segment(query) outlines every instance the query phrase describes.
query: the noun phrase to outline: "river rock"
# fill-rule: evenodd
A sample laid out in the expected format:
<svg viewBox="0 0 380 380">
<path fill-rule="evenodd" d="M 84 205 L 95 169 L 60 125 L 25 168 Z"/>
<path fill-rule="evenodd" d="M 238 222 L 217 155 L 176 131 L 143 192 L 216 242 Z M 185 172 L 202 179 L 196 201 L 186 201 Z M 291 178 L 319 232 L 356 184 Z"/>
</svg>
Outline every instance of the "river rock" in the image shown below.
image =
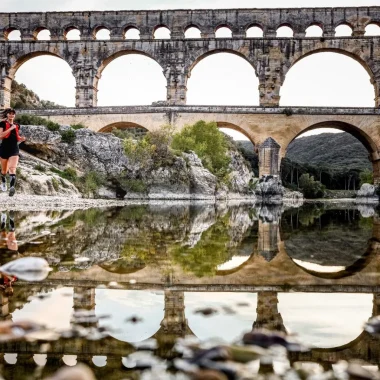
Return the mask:
<svg viewBox="0 0 380 380">
<path fill-rule="evenodd" d="M 378 189 L 376 186 L 366 183 L 364 183 L 359 190 L 357 194 L 357 196 L 355 200 L 355 203 L 360 204 L 373 203 L 377 203 L 379 202 Z"/>
<path fill-rule="evenodd" d="M 217 178 L 204 167 L 200 158 L 193 152 L 188 153 L 182 153 L 186 161 L 189 169 L 189 181 L 191 198 L 196 199 L 215 199 L 215 196 L 217 184 Z"/>
<path fill-rule="evenodd" d="M 253 174 L 240 153 L 231 147 L 229 153 L 231 158 L 229 178 L 229 183 L 223 183 L 203 165 L 201 160 L 194 152 L 184 153 L 180 156 L 173 155 L 161 167 L 151 160 L 147 160 L 143 163 L 137 161 L 134 157 L 125 155 L 123 141 L 110 133 L 97 133 L 87 129 L 72 130 L 67 126 L 61 126 L 58 131 L 51 131 L 43 126 L 30 126 L 22 125 L 22 133 L 26 138 L 23 148 L 46 166 L 54 166 L 61 170 L 69 167 L 75 169 L 79 176 L 92 172 L 102 175 L 106 180 L 94 196 L 107 198 L 158 199 L 205 199 L 210 200 L 255 197 L 252 184 Z M 74 185 L 58 176 L 53 180 L 50 172 L 36 173 L 38 178 L 33 177 L 29 171 L 27 176 L 33 178 L 29 185 L 25 187 L 25 191 L 43 195 L 56 194 L 57 184 L 62 184 L 60 194 L 80 194 Z M 75 135 L 75 139 L 71 142 L 65 142 L 63 136 L 67 131 L 72 131 Z"/>
<path fill-rule="evenodd" d="M 269 203 L 278 204 L 283 202 L 284 189 L 278 176 L 269 175 L 265 175 L 261 177 L 256 186 L 255 192 L 258 199 L 259 200 L 264 203 Z"/>
</svg>

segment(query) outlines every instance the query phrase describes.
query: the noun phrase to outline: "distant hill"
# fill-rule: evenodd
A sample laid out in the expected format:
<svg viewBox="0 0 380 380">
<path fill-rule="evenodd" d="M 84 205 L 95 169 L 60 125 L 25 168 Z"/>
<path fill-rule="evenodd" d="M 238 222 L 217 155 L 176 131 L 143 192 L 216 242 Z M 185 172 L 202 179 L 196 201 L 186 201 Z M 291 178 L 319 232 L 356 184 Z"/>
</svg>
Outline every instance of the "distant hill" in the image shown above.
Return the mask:
<svg viewBox="0 0 380 380">
<path fill-rule="evenodd" d="M 289 146 L 287 151 L 286 158 L 282 160 L 281 173 L 283 184 L 288 187 L 292 188 L 298 184 L 298 179 L 302 174 L 307 173 L 320 181 L 329 189 L 339 189 L 343 190 L 357 189 L 360 185 L 360 176 L 363 171 L 372 171 L 372 166 L 368 159 L 368 152 L 361 142 L 346 132 L 336 134 L 332 133 L 326 133 L 304 137 L 294 140 Z M 257 176 L 258 174 L 258 159 L 252 143 L 248 141 L 239 140 L 235 142 L 249 163 Z"/>
<path fill-rule="evenodd" d="M 11 90 L 11 108 L 22 109 L 59 108 L 66 108 L 63 106 L 47 100 L 41 100 L 38 95 L 31 90 L 27 88 L 24 84 L 20 84 L 15 80 L 13 80 Z"/>
<path fill-rule="evenodd" d="M 352 169 L 361 171 L 367 169 L 372 170 L 371 164 L 368 158 L 368 152 L 361 142 L 348 133 L 321 133 L 323 134 L 309 136 L 296 139 L 289 145 L 286 157 L 292 161 L 302 164 L 308 164 L 314 166 L 322 166 L 327 167 L 331 170 L 336 171 L 340 171 L 344 168 L 347 170 Z"/>
<path fill-rule="evenodd" d="M 333 171 L 349 170 L 351 169 L 361 171 L 367 169 L 372 170 L 372 166 L 368 158 L 368 152 L 361 142 L 348 133 L 325 133 L 299 138 L 295 140 L 289 145 L 286 156 L 290 160 L 297 163 L 318 167 L 323 166 Z M 249 141 L 241 140 L 237 140 L 236 143 L 249 157 L 255 157 L 254 148 L 253 144 Z"/>
</svg>

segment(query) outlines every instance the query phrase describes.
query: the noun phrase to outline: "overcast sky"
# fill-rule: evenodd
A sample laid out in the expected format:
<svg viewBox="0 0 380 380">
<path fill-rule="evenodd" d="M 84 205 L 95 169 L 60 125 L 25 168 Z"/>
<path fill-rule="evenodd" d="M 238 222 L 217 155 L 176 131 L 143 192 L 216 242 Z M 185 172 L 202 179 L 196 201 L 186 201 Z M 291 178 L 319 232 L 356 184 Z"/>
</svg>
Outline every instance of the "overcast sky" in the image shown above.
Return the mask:
<svg viewBox="0 0 380 380">
<path fill-rule="evenodd" d="M 348 57 L 334 53 L 321 53 L 304 58 L 289 71 L 281 92 L 281 105 L 338 106 L 374 106 L 374 91 L 367 73 L 359 63 Z M 243 59 L 232 54 L 220 53 L 206 58 L 196 65 L 188 82 L 188 104 L 255 105 L 259 104 L 258 83 L 253 67 Z M 134 54 L 117 58 L 106 67 L 99 82 L 98 105 L 119 105 L 150 104 L 154 101 L 166 99 L 166 82 L 160 66 L 154 61 L 146 57 Z M 91 10 L 110 10 L 200 8 L 231 8 L 231 3 L 235 8 L 254 7 L 260 8 L 264 7 L 273 8 L 284 6 L 284 0 L 235 0 L 232 4 L 230 0 L 166 0 L 162 1 L 154 0 L 60 0 L 1 0 L 0 5 L 0 12 Z M 32 59 L 23 64 L 17 72 L 15 79 L 33 90 L 43 99 L 50 100 L 66 106 L 75 106 L 75 82 L 68 64 L 56 57 L 41 56 Z M 336 7 L 380 5 L 380 0 L 287 0 L 286 7 Z M 97 38 L 106 38 L 107 32 L 102 30 Z M 342 27 L 341 34 L 351 32 Z M 162 31 L 157 37 L 162 38 L 166 31 Z M 371 32 L 380 34 L 380 28 Z M 317 29 L 311 33 L 318 33 Z"/>
</svg>

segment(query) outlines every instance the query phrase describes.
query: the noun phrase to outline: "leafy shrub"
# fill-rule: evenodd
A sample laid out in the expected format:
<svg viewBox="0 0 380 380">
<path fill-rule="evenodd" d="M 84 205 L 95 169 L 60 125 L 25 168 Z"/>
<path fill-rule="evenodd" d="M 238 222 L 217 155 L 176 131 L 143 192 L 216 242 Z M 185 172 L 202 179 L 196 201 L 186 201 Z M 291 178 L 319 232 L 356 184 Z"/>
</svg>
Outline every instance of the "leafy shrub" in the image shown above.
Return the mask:
<svg viewBox="0 0 380 380">
<path fill-rule="evenodd" d="M 143 138 L 138 141 L 130 138 L 124 140 L 124 152 L 132 162 L 138 164 L 143 168 L 147 169 L 151 166 L 161 167 L 172 163 L 174 155 L 170 147 L 172 136 L 172 127 L 168 126 L 165 126 L 156 131 L 148 132 Z"/>
<path fill-rule="evenodd" d="M 319 198 L 324 196 L 325 188 L 326 187 L 320 183 L 322 182 L 316 181 L 315 181 L 313 176 L 309 176 L 311 175 L 305 173 L 300 176 L 299 181 L 299 186 L 301 190 L 306 198 Z"/>
<path fill-rule="evenodd" d="M 76 137 L 75 131 L 71 128 L 67 130 L 61 132 L 61 141 L 66 143 L 71 144 L 75 141 Z"/>
<path fill-rule="evenodd" d="M 198 121 L 198 122 L 190 126 L 186 126 L 178 133 L 174 135 L 171 146 L 175 150 L 182 152 L 194 151 L 202 161 L 203 165 L 212 173 L 220 179 L 225 179 L 229 171 L 230 156 L 227 156 L 229 144 L 228 140 L 225 136 L 218 128 L 215 122 Z"/>
<path fill-rule="evenodd" d="M 364 184 L 364 183 L 373 184 L 373 172 L 367 169 L 362 171 L 361 171 L 359 175 L 360 179 L 360 186 Z"/>
<path fill-rule="evenodd" d="M 119 181 L 121 188 L 126 191 L 140 193 L 146 192 L 147 188 L 147 186 L 144 182 L 143 180 L 137 179 L 124 179 L 120 181 Z"/>
<path fill-rule="evenodd" d="M 86 126 L 81 123 L 77 123 L 79 124 L 73 124 L 72 123 L 71 128 L 75 130 L 86 128 Z"/>
<path fill-rule="evenodd" d="M 99 173 L 94 171 L 91 171 L 86 173 L 83 177 L 79 178 L 78 177 L 77 184 L 76 184 L 83 194 L 88 195 L 97 193 L 98 190 L 100 186 L 102 186 L 104 182 L 104 178 Z"/>
<path fill-rule="evenodd" d="M 50 170 L 54 173 L 58 174 L 59 176 L 68 180 L 72 182 L 75 182 L 77 179 L 78 178 L 76 170 L 73 168 L 70 167 L 66 168 L 62 171 L 56 168 L 51 168 Z"/>
<path fill-rule="evenodd" d="M 44 172 L 46 171 L 46 169 L 43 165 L 39 164 L 36 164 L 34 167 L 34 169 L 39 171 Z"/>
<path fill-rule="evenodd" d="M 17 123 L 25 125 L 38 125 L 45 126 L 51 131 L 55 131 L 59 130 L 60 127 L 58 123 L 53 122 L 47 119 L 33 115 L 21 114 L 16 116 L 16 121 Z"/>
</svg>

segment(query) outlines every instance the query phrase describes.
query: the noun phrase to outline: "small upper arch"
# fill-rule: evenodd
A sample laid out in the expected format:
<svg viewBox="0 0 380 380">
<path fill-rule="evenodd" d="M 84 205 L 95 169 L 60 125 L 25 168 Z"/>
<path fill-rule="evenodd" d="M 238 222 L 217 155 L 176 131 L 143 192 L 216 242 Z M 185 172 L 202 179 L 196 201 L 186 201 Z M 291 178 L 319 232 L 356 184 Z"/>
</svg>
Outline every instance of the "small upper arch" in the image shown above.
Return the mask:
<svg viewBox="0 0 380 380">
<path fill-rule="evenodd" d="M 139 28 L 135 25 L 127 25 L 123 30 L 123 38 L 126 39 L 140 39 L 140 32 Z"/>
<path fill-rule="evenodd" d="M 335 37 L 341 37 L 348 36 L 352 36 L 353 30 L 353 26 L 349 23 L 347 21 L 343 20 L 344 21 L 338 22 L 335 26 Z"/>
<path fill-rule="evenodd" d="M 262 38 L 264 34 L 264 30 L 263 26 L 257 23 L 250 23 L 245 29 L 245 36 L 248 38 Z"/>
<path fill-rule="evenodd" d="M 365 27 L 365 36 L 380 36 L 380 22 L 370 21 Z"/>
<path fill-rule="evenodd" d="M 214 30 L 216 39 L 217 38 L 231 38 L 233 35 L 233 27 L 227 23 L 222 23 L 218 25 L 217 25 Z"/>
<path fill-rule="evenodd" d="M 324 32 L 324 27 L 323 23 L 319 22 L 312 22 L 305 30 L 305 37 L 322 37 Z"/>
<path fill-rule="evenodd" d="M 292 25 L 288 23 L 283 23 L 279 25 L 278 25 L 276 29 L 276 37 L 293 37 L 294 35 L 294 29 Z"/>
<path fill-rule="evenodd" d="M 95 27 L 92 32 L 93 38 L 97 40 L 106 40 L 110 39 L 110 34 L 111 28 L 105 25 L 99 25 Z"/>
<path fill-rule="evenodd" d="M 21 38 L 21 34 L 20 29 L 16 26 L 11 26 L 4 30 L 4 37 L 5 39 L 10 41 L 15 40 L 20 40 Z"/>
<path fill-rule="evenodd" d="M 36 40 L 50 40 L 50 30 L 43 26 L 40 26 L 34 30 L 33 35 Z"/>
<path fill-rule="evenodd" d="M 73 25 L 68 25 L 63 28 L 63 36 L 65 40 L 80 40 L 81 31 L 80 30 L 77 26 Z"/>
<path fill-rule="evenodd" d="M 202 35 L 201 28 L 197 25 L 193 23 L 191 24 L 189 24 L 184 30 L 185 38 L 201 38 Z"/>
<path fill-rule="evenodd" d="M 171 32 L 168 26 L 164 24 L 160 24 L 156 26 L 153 31 L 153 35 L 154 39 L 171 39 Z"/>
</svg>

